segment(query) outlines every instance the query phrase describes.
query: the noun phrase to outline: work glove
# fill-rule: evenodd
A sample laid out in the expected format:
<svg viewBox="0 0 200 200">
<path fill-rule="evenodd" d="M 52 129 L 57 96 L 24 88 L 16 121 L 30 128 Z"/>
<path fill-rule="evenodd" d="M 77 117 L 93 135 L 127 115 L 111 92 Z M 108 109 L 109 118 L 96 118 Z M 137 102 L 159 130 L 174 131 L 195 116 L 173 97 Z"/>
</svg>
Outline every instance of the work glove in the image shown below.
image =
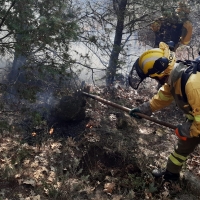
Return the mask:
<svg viewBox="0 0 200 200">
<path fill-rule="evenodd" d="M 190 133 L 190 129 L 189 128 L 191 127 L 187 126 L 190 124 L 184 124 L 182 125 L 178 125 L 176 129 L 175 128 L 175 133 L 178 138 L 184 141 L 185 141 L 189 138 L 191 138 Z"/>
<path fill-rule="evenodd" d="M 150 102 L 148 101 L 149 102 L 145 102 L 138 107 L 132 109 L 129 113 L 130 116 L 133 117 L 138 118 L 136 119 L 140 119 L 143 117 L 141 117 L 136 114 L 135 113 L 139 112 L 137 113 L 142 113 L 146 115 L 151 116 L 152 112 L 150 106 Z"/>
<path fill-rule="evenodd" d="M 135 113 L 141 113 L 138 107 L 131 109 L 129 113 L 130 116 L 138 119 L 142 119 L 143 118 L 139 116 Z"/>
</svg>

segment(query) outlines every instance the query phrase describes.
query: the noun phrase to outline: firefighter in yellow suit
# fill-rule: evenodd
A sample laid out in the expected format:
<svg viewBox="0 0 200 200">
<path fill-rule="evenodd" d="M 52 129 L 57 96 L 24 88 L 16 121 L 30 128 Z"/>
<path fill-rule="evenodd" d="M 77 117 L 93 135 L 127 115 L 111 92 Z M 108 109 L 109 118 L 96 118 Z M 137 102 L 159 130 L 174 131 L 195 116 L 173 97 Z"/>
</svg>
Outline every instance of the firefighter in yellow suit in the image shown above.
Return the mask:
<svg viewBox="0 0 200 200">
<path fill-rule="evenodd" d="M 177 105 L 185 114 L 187 120 L 180 125 L 177 126 L 175 133 L 178 137 L 178 141 L 177 146 L 174 151 L 169 157 L 167 162 L 166 169 L 162 170 L 155 170 L 151 173 L 156 177 L 164 176 L 164 180 L 178 180 L 181 169 L 189 154 L 193 152 L 195 148 L 200 142 L 200 71 L 200 56 L 194 61 L 190 63 L 190 67 L 188 67 L 188 63 L 182 62 L 177 63 L 175 57 L 172 56 L 172 53 L 169 48 L 165 43 L 161 43 L 159 49 L 162 51 L 158 51 L 158 48 L 153 49 L 143 53 L 135 64 L 135 68 L 139 68 L 136 71 L 144 74 L 139 76 L 144 78 L 148 76 L 155 79 L 164 81 L 164 83 L 156 95 L 154 95 L 152 99 L 142 104 L 138 108 L 133 108 L 130 112 L 130 116 L 137 118 L 141 118 L 135 113 L 140 112 L 149 115 L 169 105 L 174 101 L 175 101 Z M 184 81 L 186 74 L 188 78 L 185 83 L 182 82 Z M 190 74 L 186 72 L 190 69 Z M 184 94 L 182 88 L 184 88 Z"/>
<path fill-rule="evenodd" d="M 151 28 L 155 34 L 155 41 L 154 48 L 158 47 L 160 42 L 164 42 L 170 45 L 171 50 L 177 51 L 176 50 L 180 44 L 186 45 L 190 42 L 192 34 L 192 24 L 190 20 L 188 18 L 190 11 L 186 4 L 180 2 L 175 12 L 169 11 L 163 11 L 163 16 L 154 21 L 150 26 Z M 170 42 L 170 41 L 174 43 L 175 44 L 167 43 Z"/>
</svg>

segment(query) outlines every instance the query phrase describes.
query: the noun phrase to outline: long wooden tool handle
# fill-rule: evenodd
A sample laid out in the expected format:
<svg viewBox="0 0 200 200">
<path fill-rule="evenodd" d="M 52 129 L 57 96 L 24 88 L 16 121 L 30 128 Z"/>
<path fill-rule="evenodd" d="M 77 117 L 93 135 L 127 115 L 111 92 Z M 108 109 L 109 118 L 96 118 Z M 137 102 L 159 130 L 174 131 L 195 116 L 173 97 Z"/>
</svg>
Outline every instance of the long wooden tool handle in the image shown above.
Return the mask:
<svg viewBox="0 0 200 200">
<path fill-rule="evenodd" d="M 115 103 L 108 100 L 102 98 L 98 96 L 94 95 L 84 92 L 82 92 L 84 95 L 96 100 L 108 105 L 109 105 L 116 108 L 124 111 L 129 113 L 131 109 L 128 108 Z M 171 128 L 172 129 L 176 129 L 176 126 L 173 125 L 169 123 L 157 120 L 156 118 L 150 117 L 147 115 L 140 113 L 135 113 L 139 116 L 148 120 L 164 126 L 167 127 Z"/>
</svg>

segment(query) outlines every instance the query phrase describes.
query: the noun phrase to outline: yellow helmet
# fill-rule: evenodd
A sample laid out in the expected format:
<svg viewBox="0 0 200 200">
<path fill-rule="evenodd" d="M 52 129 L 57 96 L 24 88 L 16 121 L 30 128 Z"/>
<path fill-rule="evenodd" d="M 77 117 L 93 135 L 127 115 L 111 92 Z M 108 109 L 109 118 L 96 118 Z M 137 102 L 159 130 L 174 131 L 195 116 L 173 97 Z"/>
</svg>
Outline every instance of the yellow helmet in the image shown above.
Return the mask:
<svg viewBox="0 0 200 200">
<path fill-rule="evenodd" d="M 156 79 L 160 79 L 164 77 L 169 75 L 173 67 L 176 60 L 175 57 L 175 53 L 169 50 L 165 51 L 159 48 L 155 48 L 146 51 L 138 58 L 134 64 L 132 69 L 129 75 L 129 83 L 132 87 L 137 89 L 139 85 L 146 77 L 150 77 Z M 140 80 L 136 81 L 136 74 L 139 76 Z M 135 82 L 138 82 L 137 87 L 133 86 L 134 84 L 135 86 Z"/>
<path fill-rule="evenodd" d="M 143 53 L 139 58 L 139 63 L 138 61 L 139 66 L 145 75 L 149 76 L 153 78 L 154 77 L 159 77 L 163 76 L 162 72 L 167 68 L 169 63 L 167 58 L 165 57 L 164 56 L 164 51 L 159 48 L 153 48 L 155 49 L 151 49 Z M 157 63 L 159 59 L 160 66 L 158 63 L 157 66 L 159 67 L 156 67 L 156 61 Z"/>
</svg>

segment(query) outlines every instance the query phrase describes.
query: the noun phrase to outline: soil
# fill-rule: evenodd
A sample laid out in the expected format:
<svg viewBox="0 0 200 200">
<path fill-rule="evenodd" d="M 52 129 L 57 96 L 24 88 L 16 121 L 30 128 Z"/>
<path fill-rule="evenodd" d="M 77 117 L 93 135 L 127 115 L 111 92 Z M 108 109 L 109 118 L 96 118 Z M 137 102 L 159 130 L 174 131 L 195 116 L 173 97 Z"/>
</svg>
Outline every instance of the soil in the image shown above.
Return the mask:
<svg viewBox="0 0 200 200">
<path fill-rule="evenodd" d="M 171 199 L 180 200 L 193 200 L 200 199 L 199 170 L 199 148 L 196 149 L 189 157 L 183 168 L 180 181 L 176 182 L 165 182 L 162 178 L 156 179 L 152 176 L 151 171 L 156 168 L 164 168 L 168 157 L 176 144 L 177 139 L 172 129 L 157 124 L 148 120 L 131 118 L 129 114 L 90 98 L 86 98 L 86 119 L 80 122 L 69 124 L 59 124 L 49 127 L 39 137 L 43 139 L 38 142 L 37 136 L 30 132 L 29 139 L 32 137 L 32 141 L 29 145 L 25 139 L 21 143 L 23 135 L 22 132 L 16 129 L 14 136 L 7 132 L 2 133 L 1 137 L 0 160 L 1 167 L 0 182 L 0 199 L 27 199 L 31 199 L 35 200 L 39 199 L 106 200 L 131 200 L 158 199 L 167 200 Z M 150 98 L 157 91 L 153 82 L 149 82 L 148 87 L 142 87 L 137 91 L 118 85 L 109 89 L 105 87 L 90 87 L 90 93 L 97 95 L 105 99 L 130 108 L 136 107 Z M 182 113 L 177 107 L 173 104 L 151 116 L 161 120 L 176 125 L 182 122 L 185 119 Z"/>
</svg>

